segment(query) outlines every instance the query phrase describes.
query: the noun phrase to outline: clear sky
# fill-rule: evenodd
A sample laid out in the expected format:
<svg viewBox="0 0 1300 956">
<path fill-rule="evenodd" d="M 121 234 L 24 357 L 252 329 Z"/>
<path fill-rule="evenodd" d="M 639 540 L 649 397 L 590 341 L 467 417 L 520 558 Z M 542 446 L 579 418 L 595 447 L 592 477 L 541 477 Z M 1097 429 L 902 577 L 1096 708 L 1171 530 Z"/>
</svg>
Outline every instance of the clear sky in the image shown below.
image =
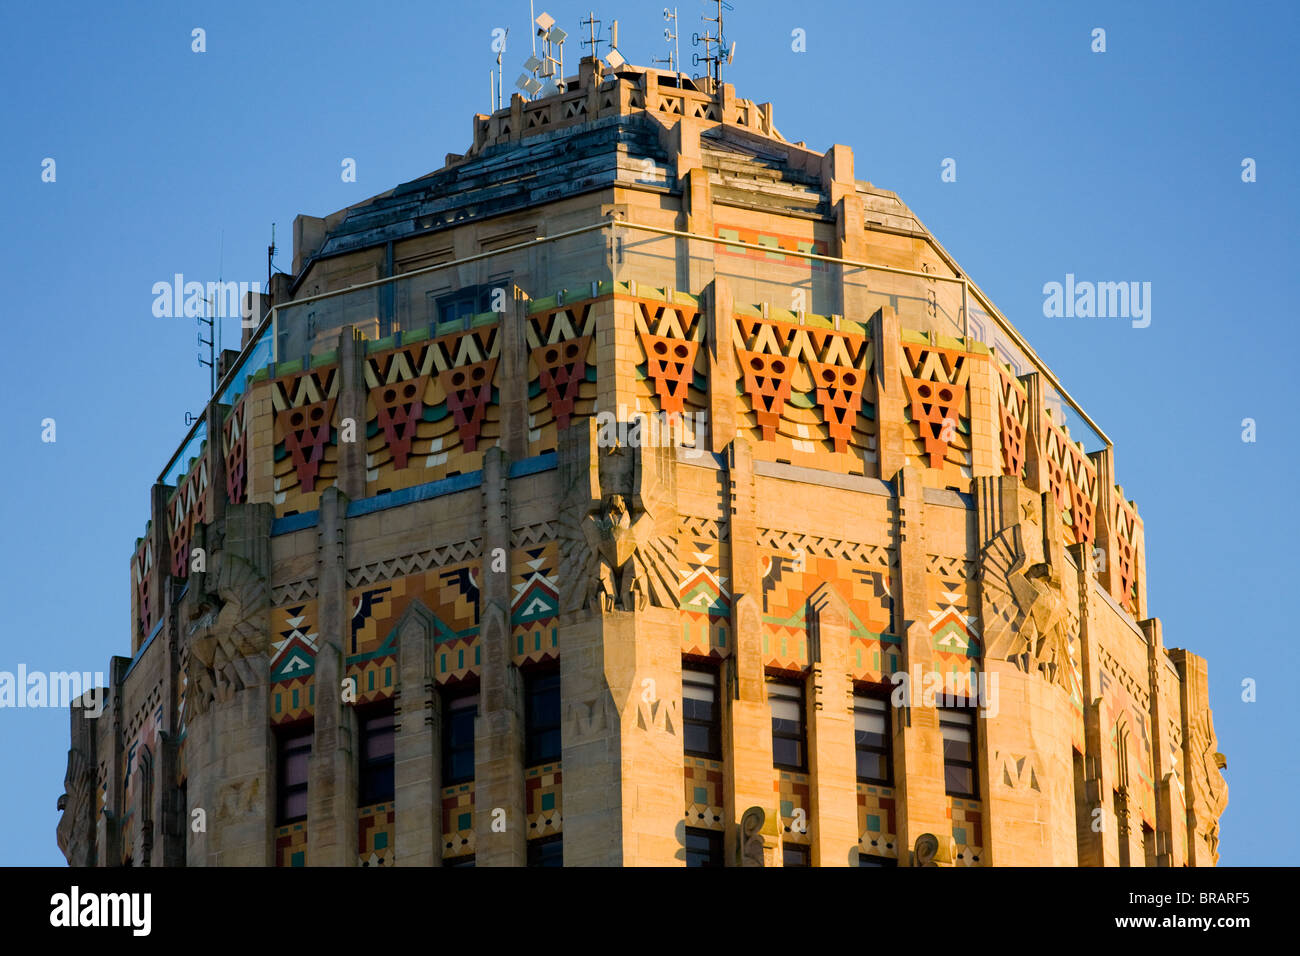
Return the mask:
<svg viewBox="0 0 1300 956">
<path fill-rule="evenodd" d="M 1223 864 L 1292 863 L 1296 852 L 1296 710 L 1283 707 L 1299 663 L 1289 615 L 1297 537 L 1295 267 L 1299 215 L 1296 56 L 1296 3 L 782 3 L 736 0 L 725 31 L 738 48 L 727 78 L 745 98 L 773 102 L 777 128 L 819 150 L 839 142 L 855 150 L 857 177 L 897 192 L 1029 340 L 1115 444 L 1117 478 L 1145 521 L 1151 611 L 1164 621 L 1165 642 L 1208 657 L 1213 709 L 1231 797 L 1221 828 Z M 110 654 L 130 655 L 129 557 L 148 516 L 149 488 L 207 397 L 208 371 L 197 366 L 194 320 L 154 318 L 152 286 L 179 273 L 201 280 L 263 281 L 271 222 L 277 223 L 278 267 L 290 270 L 293 216 L 326 214 L 429 172 L 471 143 L 471 114 L 489 109 L 492 29 L 509 26 L 508 87 L 527 56 L 527 2 L 75 3 L 6 4 L 0 32 L 0 187 L 8 223 L 0 239 L 4 283 L 0 495 L 0 587 L 10 616 L 0 643 L 0 671 L 107 671 Z M 62 864 L 54 837 L 68 744 L 66 711 L 0 709 L 0 864 Z M 1070 274 L 1081 280 L 1151 282 L 1151 322 L 1043 317 L 1043 285 Z M 666 55 L 661 2 L 602 2 L 596 17 L 620 20 L 620 51 L 635 64 Z M 565 64 L 575 73 L 583 20 L 596 1 L 537 0 L 571 35 Z M 714 4 L 681 0 L 679 35 L 688 70 L 699 15 Z M 341 182 L 342 159 L 356 159 L 357 183 Z M 191 52 L 193 28 L 206 30 L 206 53 Z M 56 442 L 41 442 L 43 418 L 56 419 Z M 1257 182 L 1242 182 L 1244 158 L 1256 160 Z M 956 182 L 940 181 L 944 159 L 956 160 Z M 1092 52 L 1094 28 L 1105 29 L 1106 52 Z M 1244 418 L 1256 421 L 1256 441 L 1242 441 Z M 55 159 L 55 182 L 42 182 L 44 159 Z M 1255 702 L 1241 699 L 1245 679 L 1256 681 Z M 806 52 L 793 51 L 793 30 L 804 30 Z"/>
</svg>

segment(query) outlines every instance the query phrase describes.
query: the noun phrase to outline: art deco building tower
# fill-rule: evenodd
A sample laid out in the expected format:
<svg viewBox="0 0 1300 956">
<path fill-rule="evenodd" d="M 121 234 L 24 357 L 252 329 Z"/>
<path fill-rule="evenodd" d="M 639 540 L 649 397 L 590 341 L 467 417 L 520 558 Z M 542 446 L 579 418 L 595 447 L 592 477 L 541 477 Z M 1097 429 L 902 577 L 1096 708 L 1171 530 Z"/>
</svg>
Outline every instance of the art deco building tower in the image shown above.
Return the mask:
<svg viewBox="0 0 1300 956">
<path fill-rule="evenodd" d="M 473 146 L 435 172 L 327 217 L 295 221 L 293 275 L 277 275 L 239 354 L 226 353 L 216 396 L 152 488 L 152 515 L 130 558 L 131 656 L 113 658 L 108 710 L 95 721 L 74 708 L 59 844 L 74 865 L 1213 865 L 1225 796 L 1201 657 L 1171 647 L 1147 606 L 1143 524 L 1118 485 L 1113 447 L 1026 343 L 895 194 L 857 179 L 848 147 L 815 151 L 778 133 L 770 106 L 738 98 L 730 85 L 586 59 L 561 91 L 473 119 Z"/>
</svg>

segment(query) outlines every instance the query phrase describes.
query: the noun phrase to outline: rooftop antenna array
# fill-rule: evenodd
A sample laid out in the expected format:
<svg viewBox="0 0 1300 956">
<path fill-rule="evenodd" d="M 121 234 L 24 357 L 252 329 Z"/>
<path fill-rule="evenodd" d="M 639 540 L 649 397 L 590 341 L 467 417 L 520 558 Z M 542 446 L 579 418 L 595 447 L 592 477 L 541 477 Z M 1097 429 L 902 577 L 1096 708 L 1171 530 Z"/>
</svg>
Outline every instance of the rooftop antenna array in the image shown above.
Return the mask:
<svg viewBox="0 0 1300 956">
<path fill-rule="evenodd" d="M 535 31 L 533 39 L 533 55 L 523 64 L 528 73 L 521 73 L 515 84 L 531 98 L 546 88 L 548 93 L 562 91 L 564 87 L 563 72 L 563 44 L 569 35 L 556 25 L 554 18 L 545 12 L 534 18 Z M 537 56 L 537 38 L 542 38 L 542 57 Z M 539 81 L 538 76 L 545 78 L 546 82 Z"/>
<path fill-rule="evenodd" d="M 728 44 L 724 32 L 724 10 L 734 10 L 733 5 L 725 0 L 705 0 L 705 2 L 714 2 L 716 7 L 716 17 L 700 16 L 703 23 L 717 23 L 717 34 L 712 34 L 707 26 L 703 34 L 692 34 L 692 44 L 698 46 L 702 43 L 706 49 L 704 55 L 692 54 L 692 65 L 705 64 L 707 75 L 711 76 L 716 87 L 722 84 L 722 65 L 730 65 L 734 58 L 735 42 Z"/>
<path fill-rule="evenodd" d="M 680 56 L 679 52 L 677 28 L 677 10 L 675 6 L 671 11 L 665 7 L 663 11 L 664 22 L 672 23 L 671 27 L 665 27 L 663 33 L 665 41 L 672 44 L 668 57 L 664 58 L 652 57 L 652 64 L 667 64 L 671 72 L 678 72 Z"/>
<path fill-rule="evenodd" d="M 589 32 L 589 39 L 580 42 L 582 46 L 588 46 L 592 47 L 592 54 L 594 59 L 599 59 L 599 46 L 603 41 L 599 36 L 599 32 L 597 28 L 601 22 L 594 19 L 594 11 L 591 11 L 587 21 L 581 21 L 581 25 L 587 27 Z"/>
</svg>

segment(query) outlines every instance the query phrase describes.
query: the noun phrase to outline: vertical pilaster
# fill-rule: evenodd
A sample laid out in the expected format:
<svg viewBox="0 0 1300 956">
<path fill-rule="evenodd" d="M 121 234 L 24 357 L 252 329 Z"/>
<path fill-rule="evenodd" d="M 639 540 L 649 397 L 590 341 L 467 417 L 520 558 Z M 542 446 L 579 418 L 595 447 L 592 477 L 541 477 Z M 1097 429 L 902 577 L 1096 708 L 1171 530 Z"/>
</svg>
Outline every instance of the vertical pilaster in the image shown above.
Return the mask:
<svg viewBox="0 0 1300 956">
<path fill-rule="evenodd" d="M 1180 676 L 1180 706 L 1183 734 L 1182 754 L 1187 807 L 1188 865 L 1199 867 L 1216 866 L 1220 815 L 1226 807 L 1228 799 L 1227 787 L 1220 772 L 1226 765 L 1224 758 L 1216 752 L 1217 740 L 1209 707 L 1207 663 L 1203 658 L 1184 649 L 1175 648 L 1168 651 Z"/>
<path fill-rule="evenodd" d="M 168 496 L 173 489 L 169 486 L 156 482 L 151 489 L 151 523 L 147 533 L 151 541 L 153 553 L 153 564 L 149 574 L 149 591 L 154 607 L 154 625 L 167 618 L 171 611 L 167 597 L 167 581 L 170 576 L 171 560 L 170 527 Z M 132 656 L 149 637 L 149 633 L 136 634 L 133 627 Z"/>
<path fill-rule="evenodd" d="M 1100 552 L 1097 561 L 1089 559 L 1088 568 L 1096 567 L 1096 576 L 1103 589 L 1118 601 L 1122 591 L 1116 545 L 1116 501 L 1113 454 L 1113 450 L 1109 447 L 1088 455 L 1097 468 L 1098 494 L 1095 522 L 1095 546 Z"/>
<path fill-rule="evenodd" d="M 107 744 L 107 781 L 103 814 L 99 816 L 96 844 L 100 853 L 97 865 L 103 867 L 115 867 L 120 865 L 122 855 L 121 822 L 125 812 L 124 798 L 125 782 L 123 770 L 123 732 L 124 722 L 123 679 L 132 662 L 130 658 L 115 656 L 110 659 L 109 694 L 107 708 L 99 719 L 101 727 L 106 725 L 107 742 L 101 738 L 100 743 Z"/>
<path fill-rule="evenodd" d="M 730 572 L 735 597 L 732 624 L 735 640 L 732 656 L 728 659 L 727 706 L 724 727 L 724 761 L 727 772 L 725 783 L 726 857 L 731 865 L 739 865 L 741 816 L 753 805 L 763 808 L 768 823 L 779 822 L 779 808 L 775 797 L 770 714 L 766 694 L 761 625 L 761 590 L 756 543 L 757 530 L 752 449 L 744 436 L 737 436 L 728 447 L 728 477 L 730 496 L 728 532 L 731 559 Z"/>
<path fill-rule="evenodd" d="M 711 450 L 716 454 L 723 453 L 737 434 L 736 411 L 736 358 L 733 343 L 734 329 L 734 297 L 730 286 L 725 278 L 715 277 L 707 306 L 706 350 L 708 366 L 709 434 L 711 438 Z"/>
<path fill-rule="evenodd" d="M 264 380 L 249 383 L 246 401 L 250 403 L 247 422 L 248 434 L 247 457 L 248 490 L 247 501 L 273 503 L 275 495 L 274 461 L 275 447 L 275 414 L 270 381 Z"/>
<path fill-rule="evenodd" d="M 969 374 L 969 397 L 973 477 L 1000 475 L 1002 470 L 1001 464 L 1000 425 L 998 390 L 1000 386 L 999 377 L 991 357 L 986 355 L 978 355 L 967 359 Z"/>
<path fill-rule="evenodd" d="M 313 749 L 308 762 L 308 863 L 314 866 L 352 866 L 357 864 L 357 812 L 358 787 L 355 743 L 356 723 L 354 710 L 343 703 L 341 686 L 350 620 L 346 599 L 346 510 L 349 499 L 333 484 L 321 493 L 318 524 L 317 571 L 319 586 L 319 640 L 315 663 L 315 716 Z"/>
<path fill-rule="evenodd" d="M 1077 570 L 1079 605 L 1079 651 L 1081 660 L 1085 750 L 1082 763 L 1081 790 L 1076 793 L 1076 829 L 1079 844 L 1078 857 L 1080 866 L 1119 866 L 1119 822 L 1109 800 L 1116 785 L 1105 757 L 1108 738 L 1102 719 L 1101 669 L 1099 638 L 1094 632 L 1093 615 L 1092 575 L 1087 561 L 1080 561 Z"/>
<path fill-rule="evenodd" d="M 223 448 L 223 430 L 225 415 L 229 410 L 229 406 L 218 405 L 216 400 L 209 402 L 205 410 L 207 441 L 203 454 L 206 459 L 207 470 L 209 478 L 206 505 L 206 524 L 212 527 L 220 527 L 224 517 L 226 502 L 225 458 Z"/>
<path fill-rule="evenodd" d="M 906 463 L 906 447 L 904 417 L 905 396 L 902 380 L 902 351 L 900 345 L 900 327 L 895 309 L 883 305 L 871 320 L 872 334 L 875 344 L 875 359 L 873 370 L 877 395 L 877 445 L 880 479 L 887 481 L 894 480 Z"/>
<path fill-rule="evenodd" d="M 337 403 L 338 463 L 337 487 L 350 500 L 357 500 L 366 496 L 366 468 L 365 464 L 367 383 L 365 377 L 365 345 L 360 333 L 350 325 L 340 330 L 337 348 L 340 380 Z M 354 426 L 349 430 L 354 440 L 344 442 L 345 426 L 349 419 Z"/>
<path fill-rule="evenodd" d="M 441 861 L 441 724 L 440 701 L 435 682 L 431 653 L 436 634 L 436 619 L 421 603 L 412 604 L 398 630 L 398 662 L 397 715 L 394 745 L 395 797 L 394 825 L 395 859 L 396 865 L 423 867 L 439 865 Z"/>
<path fill-rule="evenodd" d="M 511 460 L 521 460 L 528 456 L 528 419 L 527 398 L 529 353 L 526 336 L 527 319 L 530 299 L 522 290 L 513 285 L 512 295 L 506 310 L 502 315 L 499 333 L 501 337 L 497 382 L 501 415 L 501 445 Z"/>
<path fill-rule="evenodd" d="M 905 466 L 897 473 L 898 553 L 900 586 L 895 598 L 899 603 L 899 618 L 904 629 L 903 660 L 908 679 L 906 699 L 896 713 L 893 738 L 900 864 L 908 865 L 918 837 L 929 832 L 939 839 L 938 863 L 952 862 L 948 854 L 953 842 L 948 814 L 941 734 L 933 700 L 928 707 L 920 683 L 934 668 L 932 638 L 927 623 L 926 559 L 923 535 L 925 509 L 921 473 L 913 466 Z"/>
<path fill-rule="evenodd" d="M 809 766 L 812 785 L 811 808 L 812 866 L 846 866 L 856 862 L 858 834 L 856 757 L 854 739 L 853 687 L 849 667 L 849 609 L 842 596 L 832 587 L 822 583 L 808 599 L 808 620 L 815 652 L 808 692 Z"/>
<path fill-rule="evenodd" d="M 524 739 L 523 690 L 520 672 L 513 664 L 509 644 L 509 574 L 491 571 L 493 555 L 503 548 L 509 568 L 510 512 L 508 481 L 509 459 L 503 450 L 495 446 L 484 453 L 482 491 L 483 527 L 483 562 L 480 573 L 480 609 L 481 686 L 479 714 L 475 726 L 475 782 L 476 864 L 482 866 L 523 866 L 526 861 L 526 828 L 524 797 Z"/>
<path fill-rule="evenodd" d="M 1044 383 L 1040 374 L 1034 372 L 1020 377 L 1020 381 L 1026 386 L 1028 423 L 1026 431 L 1025 462 L 1024 474 L 1026 483 L 1031 490 L 1045 494 L 1049 489 L 1044 428 L 1045 406 Z"/>
<path fill-rule="evenodd" d="M 1180 845 L 1175 851 L 1174 822 L 1184 819 L 1175 808 L 1176 770 L 1171 764 L 1169 732 L 1170 702 L 1166 700 L 1163 692 L 1165 663 L 1168 659 L 1164 649 L 1162 624 L 1158 617 L 1139 621 L 1148 643 L 1148 680 L 1150 691 L 1151 742 L 1156 809 L 1156 866 L 1182 866 Z"/>
<path fill-rule="evenodd" d="M 852 150 L 845 145 L 835 144 L 828 149 L 822 159 L 821 177 L 823 188 L 827 193 L 835 222 L 835 243 L 830 255 L 856 261 L 864 261 L 867 257 L 864 230 L 863 202 L 858 194 L 854 173 L 854 156 Z"/>
</svg>

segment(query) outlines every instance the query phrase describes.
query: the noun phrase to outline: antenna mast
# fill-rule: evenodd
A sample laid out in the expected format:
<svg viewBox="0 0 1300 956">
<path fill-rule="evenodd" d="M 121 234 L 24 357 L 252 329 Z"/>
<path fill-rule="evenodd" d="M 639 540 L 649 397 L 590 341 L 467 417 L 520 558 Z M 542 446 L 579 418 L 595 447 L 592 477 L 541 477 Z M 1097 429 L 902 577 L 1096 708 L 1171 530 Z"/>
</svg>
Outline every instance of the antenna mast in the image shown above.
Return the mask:
<svg viewBox="0 0 1300 956">
<path fill-rule="evenodd" d="M 729 65 L 734 57 L 734 42 L 728 46 L 724 33 L 724 10 L 734 10 L 734 6 L 726 0 L 713 0 L 716 7 L 716 17 L 700 16 L 703 23 L 717 23 L 717 35 L 711 34 L 707 26 L 703 34 L 695 33 L 692 37 L 693 45 L 705 44 L 705 55 L 693 54 L 692 61 L 693 65 L 706 64 L 706 74 L 712 77 L 715 87 L 721 87 L 723 74 L 722 69 L 724 64 Z M 716 55 L 714 51 L 715 44 L 717 48 Z"/>
<path fill-rule="evenodd" d="M 273 273 L 273 258 L 276 251 L 275 236 L 275 223 L 272 223 L 271 240 L 267 250 L 267 261 L 268 265 L 267 278 L 267 289 L 269 292 Z"/>
<path fill-rule="evenodd" d="M 199 366 L 207 366 L 210 370 L 210 395 L 215 394 L 215 336 L 213 332 L 214 321 L 211 315 L 213 304 L 212 298 L 210 295 L 205 301 L 210 316 L 198 316 L 197 321 L 200 326 L 206 324 L 209 328 L 209 338 L 205 340 L 202 335 L 202 331 L 200 327 L 197 333 L 197 345 L 207 345 L 209 349 L 209 359 L 205 362 L 200 351 L 196 356 Z"/>
<path fill-rule="evenodd" d="M 503 63 L 503 56 L 507 45 L 509 30 L 507 26 L 501 41 L 501 48 L 497 51 L 496 62 L 496 71 L 494 76 L 490 70 L 490 78 L 492 82 L 492 96 L 493 112 L 502 109 L 503 85 L 502 69 Z"/>
<path fill-rule="evenodd" d="M 533 19 L 533 54 L 523 65 L 532 75 L 521 73 L 515 85 L 531 97 L 549 86 L 548 93 L 564 91 L 563 44 L 569 34 L 554 24 L 556 19 L 544 12 Z M 543 51 L 540 59 L 537 55 L 537 37 L 543 38 Z M 550 80 L 545 84 L 537 79 L 538 74 Z M 533 8 L 530 0 L 530 14 Z"/>
<path fill-rule="evenodd" d="M 588 27 L 589 33 L 589 40 L 581 41 L 581 46 L 590 46 L 592 50 L 593 59 L 599 59 L 599 45 L 603 42 L 600 38 L 597 28 L 602 21 L 594 20 L 594 11 L 589 11 L 589 18 L 585 21 L 580 21 L 581 25 Z"/>
<path fill-rule="evenodd" d="M 667 63 L 671 72 L 678 73 L 680 58 L 677 29 L 677 8 L 675 7 L 670 11 L 666 6 L 663 10 L 663 15 L 665 22 L 671 23 L 672 27 L 665 27 L 663 34 L 665 42 L 673 43 L 667 58 L 652 58 L 652 62 L 656 64 Z"/>
</svg>

